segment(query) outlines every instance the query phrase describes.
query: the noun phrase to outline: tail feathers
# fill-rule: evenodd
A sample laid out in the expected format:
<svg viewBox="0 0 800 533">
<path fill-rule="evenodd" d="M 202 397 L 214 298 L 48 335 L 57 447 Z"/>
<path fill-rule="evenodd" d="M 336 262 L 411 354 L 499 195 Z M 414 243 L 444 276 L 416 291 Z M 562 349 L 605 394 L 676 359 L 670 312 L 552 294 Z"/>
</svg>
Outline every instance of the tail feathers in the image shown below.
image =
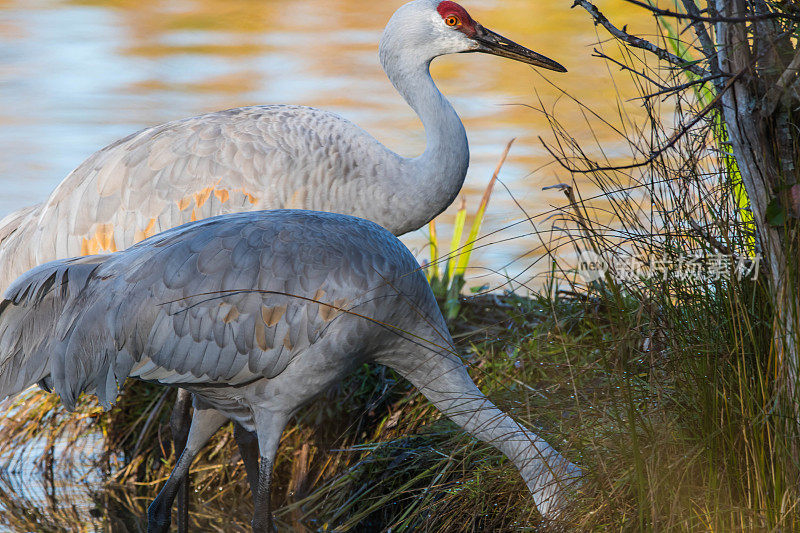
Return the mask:
<svg viewBox="0 0 800 533">
<path fill-rule="evenodd" d="M 56 297 L 74 297 L 85 287 L 88 280 L 97 268 L 108 259 L 109 255 L 96 255 L 49 262 L 31 269 L 12 282 L 5 294 L 5 299 L 17 305 L 24 305 L 37 304 L 50 294 L 51 289 L 57 289 Z M 0 306 L 0 313 L 6 304 L 5 300 Z"/>
<path fill-rule="evenodd" d="M 53 355 L 64 351 L 68 339 L 56 328 L 66 307 L 80 297 L 92 275 L 108 256 L 90 256 L 81 258 L 54 261 L 37 267 L 20 276 L 6 291 L 5 299 L 0 302 L 0 399 L 14 395 L 39 382 L 52 383 L 51 371 Z"/>
<path fill-rule="evenodd" d="M 64 341 L 58 344 L 50 357 L 49 368 L 52 387 L 68 410 L 73 410 L 81 393 L 94 394 L 105 409 L 109 410 L 119 394 L 119 389 L 129 374 L 134 364 L 134 360 L 124 348 L 117 348 L 108 328 L 101 327 L 104 321 L 103 310 L 104 306 L 90 306 L 78 320 L 77 324 Z"/>
</svg>

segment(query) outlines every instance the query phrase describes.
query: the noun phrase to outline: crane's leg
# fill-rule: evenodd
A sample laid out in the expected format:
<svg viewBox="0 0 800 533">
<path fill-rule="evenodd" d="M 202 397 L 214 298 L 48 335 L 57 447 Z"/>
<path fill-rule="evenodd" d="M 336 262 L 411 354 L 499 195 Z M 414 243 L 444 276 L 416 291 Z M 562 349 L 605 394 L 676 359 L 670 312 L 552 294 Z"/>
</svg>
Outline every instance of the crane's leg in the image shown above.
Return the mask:
<svg viewBox="0 0 800 533">
<path fill-rule="evenodd" d="M 169 529 L 171 518 L 171 509 L 183 478 L 187 476 L 191 463 L 199 451 L 216 431 L 225 424 L 228 420 L 223 414 L 213 409 L 195 409 L 186 445 L 168 480 L 156 498 L 148 508 L 148 533 L 166 533 Z"/>
<path fill-rule="evenodd" d="M 185 449 L 191 424 L 190 409 L 192 402 L 192 394 L 184 389 L 178 389 L 177 397 L 170 418 L 170 425 L 172 433 L 174 451 L 176 458 Z M 177 527 L 178 533 L 188 533 L 189 497 L 191 484 L 188 469 L 185 476 L 183 476 L 178 487 L 177 502 L 178 509 L 177 514 Z"/>
<path fill-rule="evenodd" d="M 284 414 L 260 410 L 254 413 L 256 417 L 256 428 L 258 439 L 260 458 L 257 487 L 254 497 L 255 506 L 252 527 L 254 533 L 273 533 L 273 525 L 270 504 L 270 486 L 273 466 L 281 435 L 289 417 Z"/>
<path fill-rule="evenodd" d="M 234 436 L 238 446 L 242 460 L 244 464 L 252 496 L 255 497 L 257 492 L 259 472 L 259 456 L 258 439 L 256 434 L 247 430 L 235 421 L 234 426 Z"/>
</svg>

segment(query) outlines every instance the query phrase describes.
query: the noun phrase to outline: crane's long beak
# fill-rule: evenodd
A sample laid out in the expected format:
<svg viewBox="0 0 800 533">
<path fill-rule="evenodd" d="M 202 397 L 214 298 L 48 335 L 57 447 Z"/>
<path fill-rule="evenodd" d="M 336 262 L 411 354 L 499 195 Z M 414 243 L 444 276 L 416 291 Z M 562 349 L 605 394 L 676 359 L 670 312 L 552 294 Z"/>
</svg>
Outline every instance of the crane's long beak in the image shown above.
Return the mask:
<svg viewBox="0 0 800 533">
<path fill-rule="evenodd" d="M 485 28 L 476 22 L 476 34 L 471 38 L 480 45 L 475 51 L 494 55 L 511 59 L 536 66 L 559 72 L 567 72 L 567 69 L 560 64 L 544 56 L 522 46 L 492 31 Z"/>
</svg>

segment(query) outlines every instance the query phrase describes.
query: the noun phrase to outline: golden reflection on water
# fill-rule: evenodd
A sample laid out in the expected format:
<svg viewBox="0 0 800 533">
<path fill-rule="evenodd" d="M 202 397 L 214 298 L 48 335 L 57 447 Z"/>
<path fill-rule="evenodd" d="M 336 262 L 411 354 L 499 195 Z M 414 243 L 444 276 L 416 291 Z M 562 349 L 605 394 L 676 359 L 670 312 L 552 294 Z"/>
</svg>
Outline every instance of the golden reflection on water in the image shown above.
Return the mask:
<svg viewBox="0 0 800 533">
<path fill-rule="evenodd" d="M 389 84 L 377 62 L 377 43 L 385 23 L 401 2 L 294 0 L 1 0 L 0 5 L 0 81 L 0 180 L 6 193 L 0 197 L 0 215 L 44 199 L 60 180 L 93 151 L 137 129 L 174 119 L 225 108 L 262 103 L 298 103 L 330 109 L 351 119 L 403 155 L 416 155 L 424 149 L 424 134 L 415 116 Z M 500 177 L 530 215 L 564 203 L 559 191 L 541 192 L 543 186 L 570 181 L 570 176 L 552 162 L 537 137 L 551 138 L 548 124 L 539 112 L 513 104 L 544 105 L 568 125 L 575 125 L 574 136 L 589 142 L 594 135 L 612 153 L 627 154 L 618 137 L 606 127 L 590 133 L 578 108 L 542 78 L 544 77 L 614 122 L 619 89 L 625 99 L 635 95 L 626 78 L 615 88 L 602 61 L 589 57 L 598 34 L 585 11 L 569 9 L 573 1 L 509 0 L 462 3 L 479 22 L 566 65 L 569 74 L 536 71 L 525 65 L 479 54 L 444 57 L 434 62 L 433 73 L 442 91 L 451 99 L 465 122 L 472 148 L 472 163 L 464 190 L 470 212 L 474 211 L 505 143 L 514 136 L 519 138 Z M 480 250 L 475 263 L 497 269 L 536 247 L 536 238 L 520 238 Z M 509 195 L 500 186 L 493 197 L 484 234 L 523 218 Z M 610 18 L 635 30 L 646 30 L 651 19 L 621 0 L 611 0 L 598 4 Z M 424 229 L 404 239 L 414 249 L 425 245 Z M 530 225 L 519 225 L 495 238 L 517 237 L 530 231 Z M 536 257 L 529 257 L 510 266 L 510 273 L 524 269 Z M 447 225 L 452 216 L 453 208 L 440 219 Z M 637 115 L 636 104 L 627 104 L 628 111 Z M 439 232 L 450 238 L 446 225 Z"/>
</svg>

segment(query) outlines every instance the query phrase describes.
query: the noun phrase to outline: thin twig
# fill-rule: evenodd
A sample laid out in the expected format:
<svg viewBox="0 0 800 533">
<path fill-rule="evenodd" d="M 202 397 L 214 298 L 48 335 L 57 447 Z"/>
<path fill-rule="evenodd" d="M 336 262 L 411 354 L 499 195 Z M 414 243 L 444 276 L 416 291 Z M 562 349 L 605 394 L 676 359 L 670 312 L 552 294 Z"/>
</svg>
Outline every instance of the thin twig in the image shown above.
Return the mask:
<svg viewBox="0 0 800 533">
<path fill-rule="evenodd" d="M 644 39 L 629 34 L 624 28 L 621 30 L 612 24 L 595 5 L 586 0 L 575 0 L 572 8 L 579 6 L 584 8 L 593 18 L 596 24 L 601 25 L 616 38 L 624 42 L 629 46 L 651 52 L 661 59 L 701 77 L 706 77 L 710 73 L 698 64 L 688 63 L 683 59 L 663 49 Z"/>
<path fill-rule="evenodd" d="M 575 214 L 574 218 L 584 234 L 584 237 L 591 247 L 593 252 L 600 255 L 600 250 L 592 237 L 593 232 L 588 218 L 585 213 L 581 211 L 581 206 L 575 196 L 573 186 L 563 183 L 551 186 L 544 187 L 542 191 L 557 189 L 562 191 L 569 201 L 571 207 Z"/>
<path fill-rule="evenodd" d="M 761 108 L 763 117 L 768 117 L 773 114 L 781 98 L 790 87 L 793 82 L 800 82 L 797 78 L 800 73 L 800 46 L 796 54 L 790 64 L 777 81 L 767 92 L 762 101 Z"/>
<path fill-rule="evenodd" d="M 631 99 L 634 100 L 649 100 L 656 97 L 667 94 L 674 93 L 690 88 L 696 85 L 701 85 L 725 76 L 716 76 L 712 75 L 672 87 L 668 87 L 656 92 Z"/>
<path fill-rule="evenodd" d="M 662 90 L 666 90 L 669 88 L 648 76 L 644 72 L 640 72 L 629 66 L 601 52 L 596 47 L 593 51 L 592 57 L 603 59 L 615 64 L 619 66 L 622 71 L 628 71 L 641 77 L 653 84 Z"/>
<path fill-rule="evenodd" d="M 564 162 L 545 142 L 540 135 L 539 138 L 545 148 L 556 160 L 564 169 L 572 173 L 587 174 L 595 172 L 628 170 L 638 168 L 649 165 L 664 153 L 671 148 L 682 138 L 701 120 L 713 110 L 717 108 L 724 94 L 732 87 L 734 82 L 740 78 L 746 70 L 742 70 L 733 77 L 729 79 L 722 91 L 687 124 L 674 133 L 666 143 L 650 154 L 648 158 L 642 162 L 619 166 L 609 166 L 605 167 L 595 166 L 586 170 L 579 169 L 571 167 Z"/>
<path fill-rule="evenodd" d="M 719 76 L 723 75 L 716 59 L 717 51 L 713 41 L 705 25 L 700 20 L 695 20 L 689 25 L 695 32 L 702 48 L 705 56 L 709 61 L 711 71 L 712 75 Z M 688 14 L 692 15 L 696 17 L 701 17 L 701 13 L 694 0 L 682 0 L 684 6 Z M 714 80 L 718 90 L 721 88 L 721 82 Z"/>
<path fill-rule="evenodd" d="M 654 15 L 694 21 L 697 22 L 720 23 L 742 23 L 768 20 L 781 19 L 796 21 L 800 21 L 800 16 L 793 15 L 786 13 L 772 12 L 759 15 L 739 17 L 713 16 L 703 16 L 695 14 L 680 13 L 666 9 L 659 8 L 639 0 L 624 0 L 627 2 L 633 4 L 651 11 Z"/>
<path fill-rule="evenodd" d="M 725 255 L 733 256 L 729 248 L 726 246 L 715 237 L 703 229 L 697 222 L 690 218 L 689 217 L 688 221 L 693 230 L 701 237 L 718 253 Z"/>
</svg>

